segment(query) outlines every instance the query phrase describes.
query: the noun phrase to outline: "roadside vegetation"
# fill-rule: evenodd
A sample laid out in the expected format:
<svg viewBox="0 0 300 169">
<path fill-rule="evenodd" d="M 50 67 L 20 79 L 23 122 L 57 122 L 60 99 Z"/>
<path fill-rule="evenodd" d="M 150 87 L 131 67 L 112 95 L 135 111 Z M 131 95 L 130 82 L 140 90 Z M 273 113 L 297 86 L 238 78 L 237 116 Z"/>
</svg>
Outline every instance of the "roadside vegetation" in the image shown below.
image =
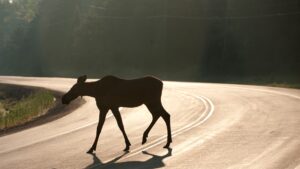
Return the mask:
<svg viewBox="0 0 300 169">
<path fill-rule="evenodd" d="M 272 83 L 268 86 L 276 87 L 291 88 L 293 88 L 300 89 L 300 84 L 296 84 L 286 83 Z"/>
<path fill-rule="evenodd" d="M 15 86 L 10 86 L 0 85 L 0 130 L 6 129 L 15 126 L 23 124 L 32 120 L 44 114 L 53 106 L 55 102 L 55 98 L 53 94 L 49 91 L 42 89 L 28 89 Z"/>
<path fill-rule="evenodd" d="M 226 77 L 219 78 L 203 79 L 202 82 L 224 83 L 233 84 L 255 85 L 268 86 L 273 87 L 292 88 L 296 89 L 300 89 L 300 81 L 298 80 L 293 80 L 292 78 L 288 77 L 274 77 L 270 76 L 266 77 L 261 76 L 253 77 L 246 77 L 240 78 L 236 77 L 224 76 Z"/>
<path fill-rule="evenodd" d="M 280 82 L 264 81 L 248 81 L 244 82 L 235 82 L 238 83 L 244 84 L 255 85 L 260 85 L 265 86 L 276 87 L 289 88 L 300 89 L 300 84 L 296 82 L 292 83 L 294 82 Z"/>
</svg>

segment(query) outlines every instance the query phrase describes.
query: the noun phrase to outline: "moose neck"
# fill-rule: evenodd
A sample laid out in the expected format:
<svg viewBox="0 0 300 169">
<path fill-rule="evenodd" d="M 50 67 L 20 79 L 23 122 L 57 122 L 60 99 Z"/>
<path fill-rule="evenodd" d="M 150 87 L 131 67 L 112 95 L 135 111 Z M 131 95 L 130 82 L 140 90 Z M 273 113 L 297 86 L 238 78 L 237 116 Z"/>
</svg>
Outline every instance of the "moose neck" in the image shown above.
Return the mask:
<svg viewBox="0 0 300 169">
<path fill-rule="evenodd" d="M 97 84 L 94 82 L 88 82 L 84 83 L 84 84 L 81 90 L 81 94 L 82 96 L 86 96 L 95 97 L 97 93 L 94 93 L 97 91 L 96 87 L 97 89 Z"/>
</svg>

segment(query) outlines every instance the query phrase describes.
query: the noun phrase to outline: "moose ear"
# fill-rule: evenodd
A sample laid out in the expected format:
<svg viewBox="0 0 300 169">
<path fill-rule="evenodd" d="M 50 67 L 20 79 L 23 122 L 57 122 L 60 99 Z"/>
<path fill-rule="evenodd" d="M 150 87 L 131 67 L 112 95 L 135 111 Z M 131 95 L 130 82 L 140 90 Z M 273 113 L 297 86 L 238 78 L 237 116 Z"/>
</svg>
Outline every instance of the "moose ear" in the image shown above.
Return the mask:
<svg viewBox="0 0 300 169">
<path fill-rule="evenodd" d="M 77 83 L 84 83 L 86 80 L 87 79 L 87 75 L 84 75 L 79 77 L 78 76 Z"/>
</svg>

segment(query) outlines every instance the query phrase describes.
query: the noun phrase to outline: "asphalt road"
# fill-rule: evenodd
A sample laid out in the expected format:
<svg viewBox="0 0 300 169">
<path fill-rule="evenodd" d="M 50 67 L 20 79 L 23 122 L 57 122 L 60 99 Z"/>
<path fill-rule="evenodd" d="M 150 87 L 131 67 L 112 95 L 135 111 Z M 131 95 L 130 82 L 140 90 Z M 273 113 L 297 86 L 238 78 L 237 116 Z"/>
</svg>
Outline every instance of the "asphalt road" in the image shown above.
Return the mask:
<svg viewBox="0 0 300 169">
<path fill-rule="evenodd" d="M 92 146 L 95 135 L 98 118 L 98 111 L 93 98 L 83 97 L 88 102 L 71 113 L 57 120 L 12 134 L 0 137 L 0 169 L 57 169 L 66 168 L 70 169 L 91 168 L 142 168 L 151 169 L 155 168 L 202 169 L 238 169 L 242 168 L 257 169 L 300 169 L 300 90 L 257 86 L 197 83 L 164 82 L 163 96 L 162 100 L 166 109 L 171 115 L 171 120 L 173 136 L 173 142 L 170 149 L 162 148 L 166 142 L 166 126 L 160 118 L 150 133 L 148 141 L 145 145 L 141 145 L 143 132 L 151 122 L 151 115 L 144 106 L 133 108 L 122 108 L 121 113 L 125 129 L 132 144 L 130 153 L 126 153 L 122 151 L 125 145 L 122 135 L 113 116 L 109 113 L 100 136 L 96 153 L 92 155 L 84 153 Z M 56 78 L 0 77 L 0 83 L 7 83 L 43 87 L 59 91 L 66 91 L 75 83 L 75 79 Z"/>
</svg>

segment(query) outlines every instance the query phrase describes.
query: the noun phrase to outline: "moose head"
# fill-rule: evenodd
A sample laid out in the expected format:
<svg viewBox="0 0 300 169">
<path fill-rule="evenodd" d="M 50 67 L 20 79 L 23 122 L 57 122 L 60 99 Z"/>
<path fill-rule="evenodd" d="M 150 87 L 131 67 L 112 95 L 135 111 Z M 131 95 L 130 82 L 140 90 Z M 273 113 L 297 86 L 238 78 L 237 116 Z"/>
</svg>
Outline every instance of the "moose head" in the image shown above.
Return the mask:
<svg viewBox="0 0 300 169">
<path fill-rule="evenodd" d="M 87 78 L 87 76 L 86 75 L 78 77 L 77 82 L 77 83 L 73 85 L 71 89 L 64 95 L 63 94 L 62 100 L 62 104 L 68 104 L 75 99 L 80 96 L 82 96 L 82 92 L 83 86 Z"/>
</svg>

